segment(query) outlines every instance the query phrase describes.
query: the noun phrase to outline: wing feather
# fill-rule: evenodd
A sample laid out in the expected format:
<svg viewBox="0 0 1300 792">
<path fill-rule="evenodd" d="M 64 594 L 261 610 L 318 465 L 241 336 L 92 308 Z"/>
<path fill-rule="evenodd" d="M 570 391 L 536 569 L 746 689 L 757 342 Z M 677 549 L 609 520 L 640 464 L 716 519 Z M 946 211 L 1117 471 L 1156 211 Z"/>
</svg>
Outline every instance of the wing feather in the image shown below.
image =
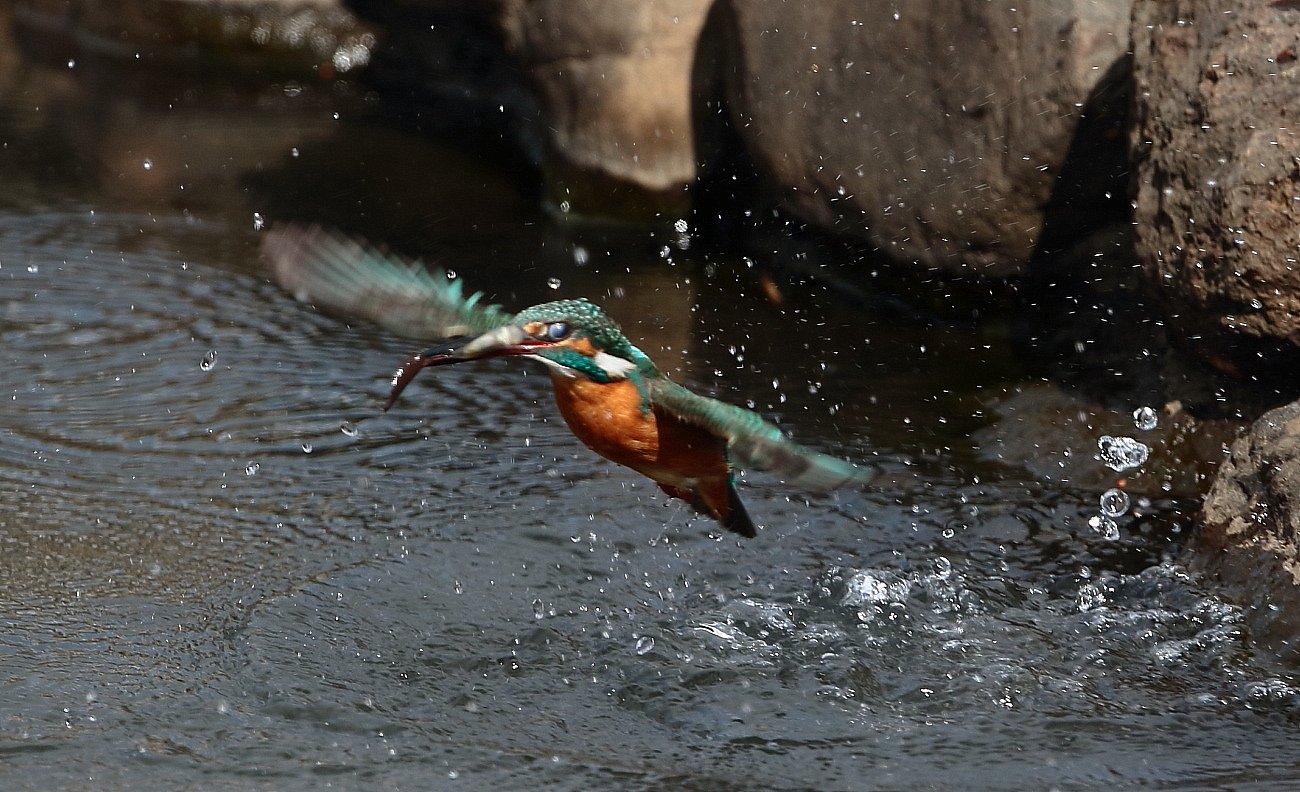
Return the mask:
<svg viewBox="0 0 1300 792">
<path fill-rule="evenodd" d="M 697 394 L 665 378 L 656 378 L 647 383 L 651 401 L 663 407 L 681 419 L 699 426 L 725 439 L 729 457 L 745 467 L 774 472 L 791 484 L 806 489 L 827 490 L 853 483 L 865 483 L 875 475 L 871 470 L 804 447 L 787 438 L 778 427 L 751 411 Z"/>
<path fill-rule="evenodd" d="M 443 270 L 386 254 L 353 239 L 317 226 L 282 225 L 265 232 L 261 252 L 276 282 L 298 300 L 322 308 L 373 321 L 395 333 L 425 341 L 481 332 L 509 323 L 513 315 L 497 305 L 484 303 L 481 292 L 465 296 L 460 281 L 449 279 Z"/>
</svg>

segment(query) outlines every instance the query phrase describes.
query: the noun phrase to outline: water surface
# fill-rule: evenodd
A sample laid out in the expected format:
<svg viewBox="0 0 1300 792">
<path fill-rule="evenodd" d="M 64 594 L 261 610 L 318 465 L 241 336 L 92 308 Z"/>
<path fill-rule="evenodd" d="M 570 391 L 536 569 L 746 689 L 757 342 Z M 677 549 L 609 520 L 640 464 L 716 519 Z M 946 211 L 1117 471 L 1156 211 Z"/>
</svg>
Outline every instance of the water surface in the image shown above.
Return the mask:
<svg viewBox="0 0 1300 792">
<path fill-rule="evenodd" d="M 768 300 L 750 265 L 664 228 L 608 229 L 557 219 L 536 208 L 519 174 L 368 117 L 365 98 L 263 96 L 127 94 L 109 101 L 88 77 L 27 67 L 9 76 L 0 167 L 10 185 L 0 216 L 0 722 L 0 783 L 7 789 L 319 789 L 327 786 L 460 789 L 1273 790 L 1300 783 L 1296 681 L 1253 649 L 1240 613 L 1177 565 L 1200 472 L 1171 452 L 1192 442 L 1168 416 L 1150 433 L 1133 426 L 1132 405 L 1102 407 L 1031 374 L 1000 329 L 904 323 L 872 315 L 812 282 L 787 287 L 783 306 Z M 419 344 L 294 303 L 263 277 L 253 215 L 358 224 L 411 252 L 427 254 L 508 305 L 582 294 L 605 304 L 644 348 L 694 388 L 762 410 L 810 446 L 882 468 L 880 485 L 827 495 L 795 493 L 765 475 L 744 475 L 742 494 L 763 531 L 751 542 L 723 535 L 641 478 L 586 451 L 559 422 L 543 372 L 511 360 L 425 372 L 390 413 L 380 414 L 390 371 Z M 1103 434 L 1132 436 L 1154 447 L 1150 463 L 1124 474 L 1135 503 L 1108 541 L 1088 524 L 1119 475 L 1094 457 Z M 122 118 L 106 140 L 86 130 Z"/>
</svg>

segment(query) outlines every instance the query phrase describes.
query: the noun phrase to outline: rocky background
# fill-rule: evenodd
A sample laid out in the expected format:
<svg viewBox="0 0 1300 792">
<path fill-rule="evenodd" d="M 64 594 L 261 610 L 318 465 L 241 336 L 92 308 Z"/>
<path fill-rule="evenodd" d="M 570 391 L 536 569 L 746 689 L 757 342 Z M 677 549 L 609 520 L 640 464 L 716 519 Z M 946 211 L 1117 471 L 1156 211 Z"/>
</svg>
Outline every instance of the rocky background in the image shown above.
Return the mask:
<svg viewBox="0 0 1300 792">
<path fill-rule="evenodd" d="M 839 245 L 861 268 L 821 273 L 860 286 L 885 270 L 892 285 L 941 283 L 941 307 L 980 316 L 980 295 L 1009 288 L 1020 300 L 1017 321 L 1027 349 L 1053 352 L 1053 375 L 1102 400 L 1125 388 L 1183 415 L 1259 421 L 1233 448 L 1206 498 L 1192 564 L 1224 581 L 1257 615 L 1262 636 L 1287 653 L 1300 635 L 1300 620 L 1288 615 L 1298 594 L 1299 419 L 1300 337 L 1300 143 L 1296 134 L 1300 92 L 1300 3 L 1215 0 L 1047 0 L 1033 4 L 958 0 L 780 2 L 743 0 L 158 0 L 109 4 L 91 0 L 18 0 L 14 12 L 30 48 L 48 58 L 104 57 L 175 69 L 218 53 L 231 73 L 250 80 L 327 81 L 363 74 L 394 113 L 429 131 L 488 142 L 537 169 L 540 196 L 560 217 L 636 222 L 688 221 L 724 231 L 720 236 L 783 246 L 801 238 Z M 1086 355 L 1074 353 L 1084 336 L 1103 340 Z"/>
</svg>

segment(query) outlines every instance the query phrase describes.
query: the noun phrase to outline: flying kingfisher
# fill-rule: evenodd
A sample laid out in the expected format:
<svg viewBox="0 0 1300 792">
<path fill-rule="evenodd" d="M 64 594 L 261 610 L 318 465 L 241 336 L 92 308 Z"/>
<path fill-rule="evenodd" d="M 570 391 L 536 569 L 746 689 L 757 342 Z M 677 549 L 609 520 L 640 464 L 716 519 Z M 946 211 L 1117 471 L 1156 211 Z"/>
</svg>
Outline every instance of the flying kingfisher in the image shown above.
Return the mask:
<svg viewBox="0 0 1300 792">
<path fill-rule="evenodd" d="M 421 368 L 503 356 L 519 356 L 541 361 L 549 369 L 559 411 L 577 438 L 601 456 L 648 476 L 668 495 L 683 499 L 738 535 L 755 537 L 755 526 L 740 500 L 734 481 L 734 465 L 775 472 L 794 486 L 822 490 L 871 480 L 868 469 L 801 447 L 756 413 L 694 393 L 666 377 L 599 307 L 583 298 L 538 304 L 515 314 L 482 301 L 481 292 L 465 296 L 459 280 L 321 228 L 290 225 L 273 228 L 264 238 L 263 253 L 276 280 L 298 300 L 370 319 L 399 334 L 445 341 L 411 357 L 394 373 L 387 409 Z"/>
</svg>

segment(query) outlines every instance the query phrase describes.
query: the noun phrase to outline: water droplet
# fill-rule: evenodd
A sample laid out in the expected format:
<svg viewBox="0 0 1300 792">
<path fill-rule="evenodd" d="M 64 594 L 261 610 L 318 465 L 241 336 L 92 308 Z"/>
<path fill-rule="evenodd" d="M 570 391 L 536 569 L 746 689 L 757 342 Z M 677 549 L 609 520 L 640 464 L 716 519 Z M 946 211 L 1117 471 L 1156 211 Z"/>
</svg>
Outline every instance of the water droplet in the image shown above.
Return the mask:
<svg viewBox="0 0 1300 792">
<path fill-rule="evenodd" d="M 532 604 L 533 608 L 533 618 L 539 620 L 544 618 L 546 614 L 544 603 L 539 599 L 535 599 Z"/>
<path fill-rule="evenodd" d="M 1099 503 L 1102 515 L 1111 518 L 1123 516 L 1128 510 L 1130 505 L 1130 498 L 1126 492 L 1117 488 L 1110 488 L 1100 496 Z"/>
<path fill-rule="evenodd" d="M 356 437 L 359 432 L 356 426 L 350 422 L 344 421 L 340 426 L 340 431 L 348 437 Z"/>
<path fill-rule="evenodd" d="M 245 471 L 247 476 L 251 476 L 256 475 L 260 468 L 260 463 L 252 462 L 247 465 Z"/>
<path fill-rule="evenodd" d="M 303 452 L 309 454 L 313 452 L 314 448 L 312 444 L 308 442 L 304 442 L 301 447 Z"/>
<path fill-rule="evenodd" d="M 35 264 L 29 264 L 26 269 L 30 274 L 35 274 L 39 272 L 39 266 Z"/>
<path fill-rule="evenodd" d="M 1109 541 L 1113 541 L 1119 538 L 1118 526 L 1113 519 L 1100 515 L 1095 515 L 1089 519 L 1088 523 L 1091 528 L 1104 539 Z"/>
<path fill-rule="evenodd" d="M 458 277 L 458 273 L 454 270 L 449 269 L 445 271 L 445 275 L 448 280 L 454 280 Z"/>
<path fill-rule="evenodd" d="M 296 147 L 291 147 L 291 157 L 296 158 L 300 157 L 300 150 Z"/>
<path fill-rule="evenodd" d="M 216 350 L 209 350 L 203 357 L 200 363 L 201 370 L 206 372 L 212 370 L 215 366 L 217 355 Z"/>
<path fill-rule="evenodd" d="M 67 68 L 71 69 L 75 68 L 75 60 L 70 58 L 67 62 Z"/>
<path fill-rule="evenodd" d="M 547 280 L 547 286 L 553 290 L 557 290 L 561 287 L 562 283 L 561 279 L 556 277 L 552 277 Z"/>
<path fill-rule="evenodd" d="M 1098 441 L 1099 453 L 1097 457 L 1105 465 L 1118 472 L 1140 466 L 1147 460 L 1150 451 L 1150 447 L 1132 438 L 1123 436 L 1113 437 L 1107 435 L 1101 437 Z"/>
<path fill-rule="evenodd" d="M 641 656 L 645 655 L 652 651 L 654 646 L 654 639 L 649 636 L 641 636 L 636 640 L 635 647 L 635 653 Z"/>
<path fill-rule="evenodd" d="M 143 160 L 143 168 L 146 170 L 151 170 L 153 166 L 152 160 L 147 158 Z"/>
<path fill-rule="evenodd" d="M 585 266 L 589 261 L 589 253 L 585 246 L 574 246 L 573 253 L 573 259 L 576 266 Z"/>
<path fill-rule="evenodd" d="M 1133 413 L 1133 418 L 1136 428 L 1143 431 L 1148 431 L 1156 428 L 1158 424 L 1158 416 L 1155 410 L 1147 405 L 1136 409 Z"/>
<path fill-rule="evenodd" d="M 253 212 L 253 231 L 260 231 L 264 229 L 265 225 L 265 220 L 263 216 L 260 212 Z"/>
<path fill-rule="evenodd" d="M 559 203 L 559 208 L 560 212 L 565 214 L 569 213 L 571 209 L 571 205 L 569 201 L 566 200 Z"/>
</svg>

